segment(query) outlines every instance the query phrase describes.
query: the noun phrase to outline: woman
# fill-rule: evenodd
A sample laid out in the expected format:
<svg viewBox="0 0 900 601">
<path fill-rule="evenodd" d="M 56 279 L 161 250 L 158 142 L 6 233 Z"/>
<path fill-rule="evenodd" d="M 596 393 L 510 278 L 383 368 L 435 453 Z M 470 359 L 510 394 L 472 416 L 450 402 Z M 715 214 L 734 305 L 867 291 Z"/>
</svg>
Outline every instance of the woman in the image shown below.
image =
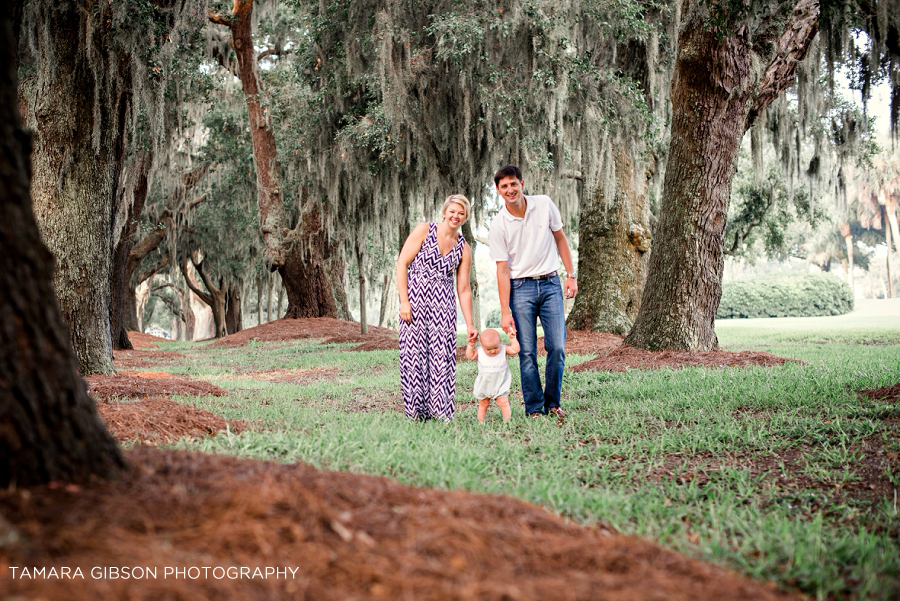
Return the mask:
<svg viewBox="0 0 900 601">
<path fill-rule="evenodd" d="M 457 294 L 467 327 L 469 342 L 478 339 L 472 318 L 472 296 L 469 281 L 469 273 L 472 259 L 470 250 L 459 230 L 470 214 L 470 202 L 464 195 L 450 195 L 442 207 L 443 222 L 439 223 L 423 223 L 417 226 L 405 241 L 397 263 L 397 284 L 400 297 L 400 328 L 399 339 L 401 366 L 401 386 L 407 418 L 419 420 L 436 419 L 450 421 L 455 412 L 456 338 L 456 300 L 453 293 L 454 269 Z"/>
</svg>

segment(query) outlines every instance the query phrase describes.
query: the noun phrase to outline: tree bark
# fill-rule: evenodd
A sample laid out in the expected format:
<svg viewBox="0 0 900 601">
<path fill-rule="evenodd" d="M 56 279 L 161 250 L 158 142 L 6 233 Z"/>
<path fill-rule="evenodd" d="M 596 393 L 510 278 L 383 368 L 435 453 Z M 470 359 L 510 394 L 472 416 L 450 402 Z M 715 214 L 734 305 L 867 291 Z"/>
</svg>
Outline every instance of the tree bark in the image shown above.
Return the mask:
<svg viewBox="0 0 900 601">
<path fill-rule="evenodd" d="M 267 267 L 280 273 L 288 294 L 288 317 L 303 317 L 338 316 L 331 279 L 326 276 L 328 268 L 325 264 L 325 233 L 318 207 L 313 207 L 307 211 L 295 230 L 289 230 L 283 199 L 281 169 L 277 156 L 276 140 L 267 110 L 263 108 L 267 96 L 261 84 L 256 51 L 253 44 L 252 28 L 253 0 L 235 0 L 230 18 L 210 11 L 209 18 L 211 22 L 228 26 L 232 36 L 232 43 L 238 63 L 238 72 L 245 96 L 252 138 L 257 182 L 260 227 L 264 243 L 264 260 Z M 305 194 L 301 205 L 306 205 Z"/>
<path fill-rule="evenodd" d="M 273 321 L 273 303 L 272 305 L 273 297 L 272 293 L 273 291 L 273 281 L 276 277 L 275 274 L 269 274 L 267 278 L 267 302 L 266 317 L 266 321 L 269 322 Z"/>
<path fill-rule="evenodd" d="M 32 142 L 23 128 L 18 110 L 13 27 L 9 14 L 0 15 L 0 378 L 0 487 L 36 485 L 53 481 L 86 481 L 92 476 L 111 478 L 126 465 L 119 449 L 97 415 L 95 405 L 78 373 L 78 363 L 71 349 L 66 325 L 55 299 L 52 283 L 53 257 L 41 240 L 33 212 L 30 191 L 29 155 Z"/>
<path fill-rule="evenodd" d="M 220 282 L 219 288 L 214 285 L 210 276 L 205 270 L 202 259 L 198 262 L 192 254 L 190 260 L 208 292 L 203 292 L 199 286 L 191 277 L 188 270 L 188 257 L 183 257 L 179 264 L 186 284 L 202 302 L 209 306 L 212 311 L 216 338 L 226 337 L 226 287 Z"/>
<path fill-rule="evenodd" d="M 263 277 L 257 277 L 256 280 L 257 313 L 257 324 L 258 326 L 263 324 L 263 318 L 262 299 Z"/>
<path fill-rule="evenodd" d="M 646 170 L 635 166 L 632 146 L 621 138 L 613 145 L 619 149 L 615 158 L 616 184 L 614 198 L 606 198 L 603 189 L 599 188 L 593 197 L 582 202 L 579 225 L 579 258 L 578 265 L 579 293 L 567 319 L 567 328 L 575 330 L 591 330 L 626 335 L 632 326 L 641 303 L 651 241 Z"/>
<path fill-rule="evenodd" d="M 313 206 L 304 214 L 297 228 L 307 232 L 315 232 L 307 237 L 307 244 L 295 244 L 288 250 L 290 257 L 278 269 L 287 294 L 288 306 L 285 318 L 311 318 L 324 316 L 337 317 L 337 306 L 331 284 L 338 274 L 328 272 L 325 254 L 327 249 L 324 229 L 318 207 Z M 343 267 L 341 271 L 339 282 L 343 283 Z"/>
<path fill-rule="evenodd" d="M 242 286 L 240 282 L 233 282 L 225 286 L 226 295 L 225 324 L 227 335 L 236 333 L 242 330 Z"/>
<path fill-rule="evenodd" d="M 127 69 L 127 63 L 104 64 L 111 60 L 103 36 L 106 29 L 98 25 L 93 37 L 86 38 L 84 22 L 90 9 L 71 2 L 62 2 L 45 9 L 48 22 L 41 24 L 43 35 L 38 37 L 38 54 L 49 58 L 40 62 L 38 73 L 23 86 L 27 125 L 35 134 L 35 150 L 32 160 L 34 175 L 32 195 L 35 214 L 43 239 L 56 259 L 54 287 L 63 314 L 69 326 L 70 339 L 83 375 L 113 373 L 110 321 L 110 286 L 112 271 L 112 230 L 118 209 L 115 202 L 117 182 L 124 160 L 124 128 L 130 102 L 130 85 L 126 71 L 110 78 L 117 84 L 99 80 L 101 73 Z M 86 56 L 98 57 L 96 64 L 86 64 Z"/>
<path fill-rule="evenodd" d="M 359 300 L 360 304 L 360 330 L 361 334 L 367 334 L 368 332 L 366 309 L 366 280 L 364 272 L 364 257 L 363 246 L 360 240 L 361 233 L 359 230 L 360 225 L 357 222 L 357 234 L 355 238 L 354 248 L 358 271 Z"/>
<path fill-rule="evenodd" d="M 668 162 L 664 182 L 661 213 L 642 303 L 635 324 L 626 339 L 626 344 L 650 350 L 678 349 L 707 351 L 719 348 L 713 325 L 721 294 L 725 224 L 737 152 L 744 133 L 767 106 L 795 80 L 797 64 L 806 56 L 818 26 L 819 4 L 814 0 L 798 0 L 788 20 L 778 13 L 784 6 L 776 1 L 762 7 L 767 12 L 739 18 L 727 15 L 726 35 L 709 26 L 708 3 L 698 0 L 686 1 L 685 20 L 680 29 L 677 58 L 671 88 L 673 118 Z"/>
<path fill-rule="evenodd" d="M 127 333 L 129 324 L 133 323 L 133 317 L 129 318 L 128 313 L 132 306 L 133 290 L 129 282 L 134 270 L 132 266 L 131 253 L 134 247 L 134 240 L 146 200 L 149 186 L 149 175 L 152 159 L 147 152 L 139 152 L 124 181 L 124 188 L 118 192 L 121 197 L 134 199 L 129 202 L 119 202 L 124 212 L 122 229 L 114 249 L 112 263 L 112 275 L 110 283 L 110 326 L 113 346 L 115 350 L 133 349 Z"/>
</svg>

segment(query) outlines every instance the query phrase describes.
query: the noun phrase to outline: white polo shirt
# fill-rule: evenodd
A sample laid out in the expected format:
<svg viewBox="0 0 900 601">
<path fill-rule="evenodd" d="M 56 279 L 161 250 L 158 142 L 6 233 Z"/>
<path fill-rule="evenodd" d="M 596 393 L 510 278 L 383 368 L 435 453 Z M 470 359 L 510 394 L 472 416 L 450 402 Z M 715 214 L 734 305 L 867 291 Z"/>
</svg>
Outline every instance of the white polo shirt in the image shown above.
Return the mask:
<svg viewBox="0 0 900 601">
<path fill-rule="evenodd" d="M 525 196 L 526 204 L 525 215 L 520 218 L 513 216 L 504 205 L 492 221 L 489 234 L 489 244 L 491 257 L 494 262 L 509 262 L 510 279 L 542 275 L 559 270 L 560 264 L 553 232 L 560 230 L 563 225 L 559 210 L 547 195 Z"/>
</svg>

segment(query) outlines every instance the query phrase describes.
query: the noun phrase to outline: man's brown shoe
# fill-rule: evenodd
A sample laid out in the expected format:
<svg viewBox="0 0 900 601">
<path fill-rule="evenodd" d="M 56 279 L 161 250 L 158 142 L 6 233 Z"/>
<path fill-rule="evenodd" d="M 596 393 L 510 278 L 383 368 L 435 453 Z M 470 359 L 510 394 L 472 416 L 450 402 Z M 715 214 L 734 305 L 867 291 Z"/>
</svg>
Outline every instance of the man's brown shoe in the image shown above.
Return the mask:
<svg viewBox="0 0 900 601">
<path fill-rule="evenodd" d="M 542 415 L 544 414 L 537 412 L 527 415 L 529 416 L 526 417 L 533 419 L 538 419 L 544 416 Z"/>
<path fill-rule="evenodd" d="M 566 413 L 559 407 L 554 407 L 549 410 L 549 414 L 556 416 L 560 420 L 564 420 L 566 417 Z"/>
</svg>

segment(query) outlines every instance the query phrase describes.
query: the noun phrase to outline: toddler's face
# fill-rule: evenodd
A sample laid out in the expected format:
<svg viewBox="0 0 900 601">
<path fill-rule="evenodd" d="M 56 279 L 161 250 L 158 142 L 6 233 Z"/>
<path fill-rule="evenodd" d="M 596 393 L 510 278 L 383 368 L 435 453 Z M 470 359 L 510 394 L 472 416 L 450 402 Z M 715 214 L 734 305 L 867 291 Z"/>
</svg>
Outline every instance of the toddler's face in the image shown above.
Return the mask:
<svg viewBox="0 0 900 601">
<path fill-rule="evenodd" d="M 492 345 L 481 345 L 487 355 L 491 357 L 496 356 L 500 351 L 500 344 L 496 343 Z"/>
</svg>

